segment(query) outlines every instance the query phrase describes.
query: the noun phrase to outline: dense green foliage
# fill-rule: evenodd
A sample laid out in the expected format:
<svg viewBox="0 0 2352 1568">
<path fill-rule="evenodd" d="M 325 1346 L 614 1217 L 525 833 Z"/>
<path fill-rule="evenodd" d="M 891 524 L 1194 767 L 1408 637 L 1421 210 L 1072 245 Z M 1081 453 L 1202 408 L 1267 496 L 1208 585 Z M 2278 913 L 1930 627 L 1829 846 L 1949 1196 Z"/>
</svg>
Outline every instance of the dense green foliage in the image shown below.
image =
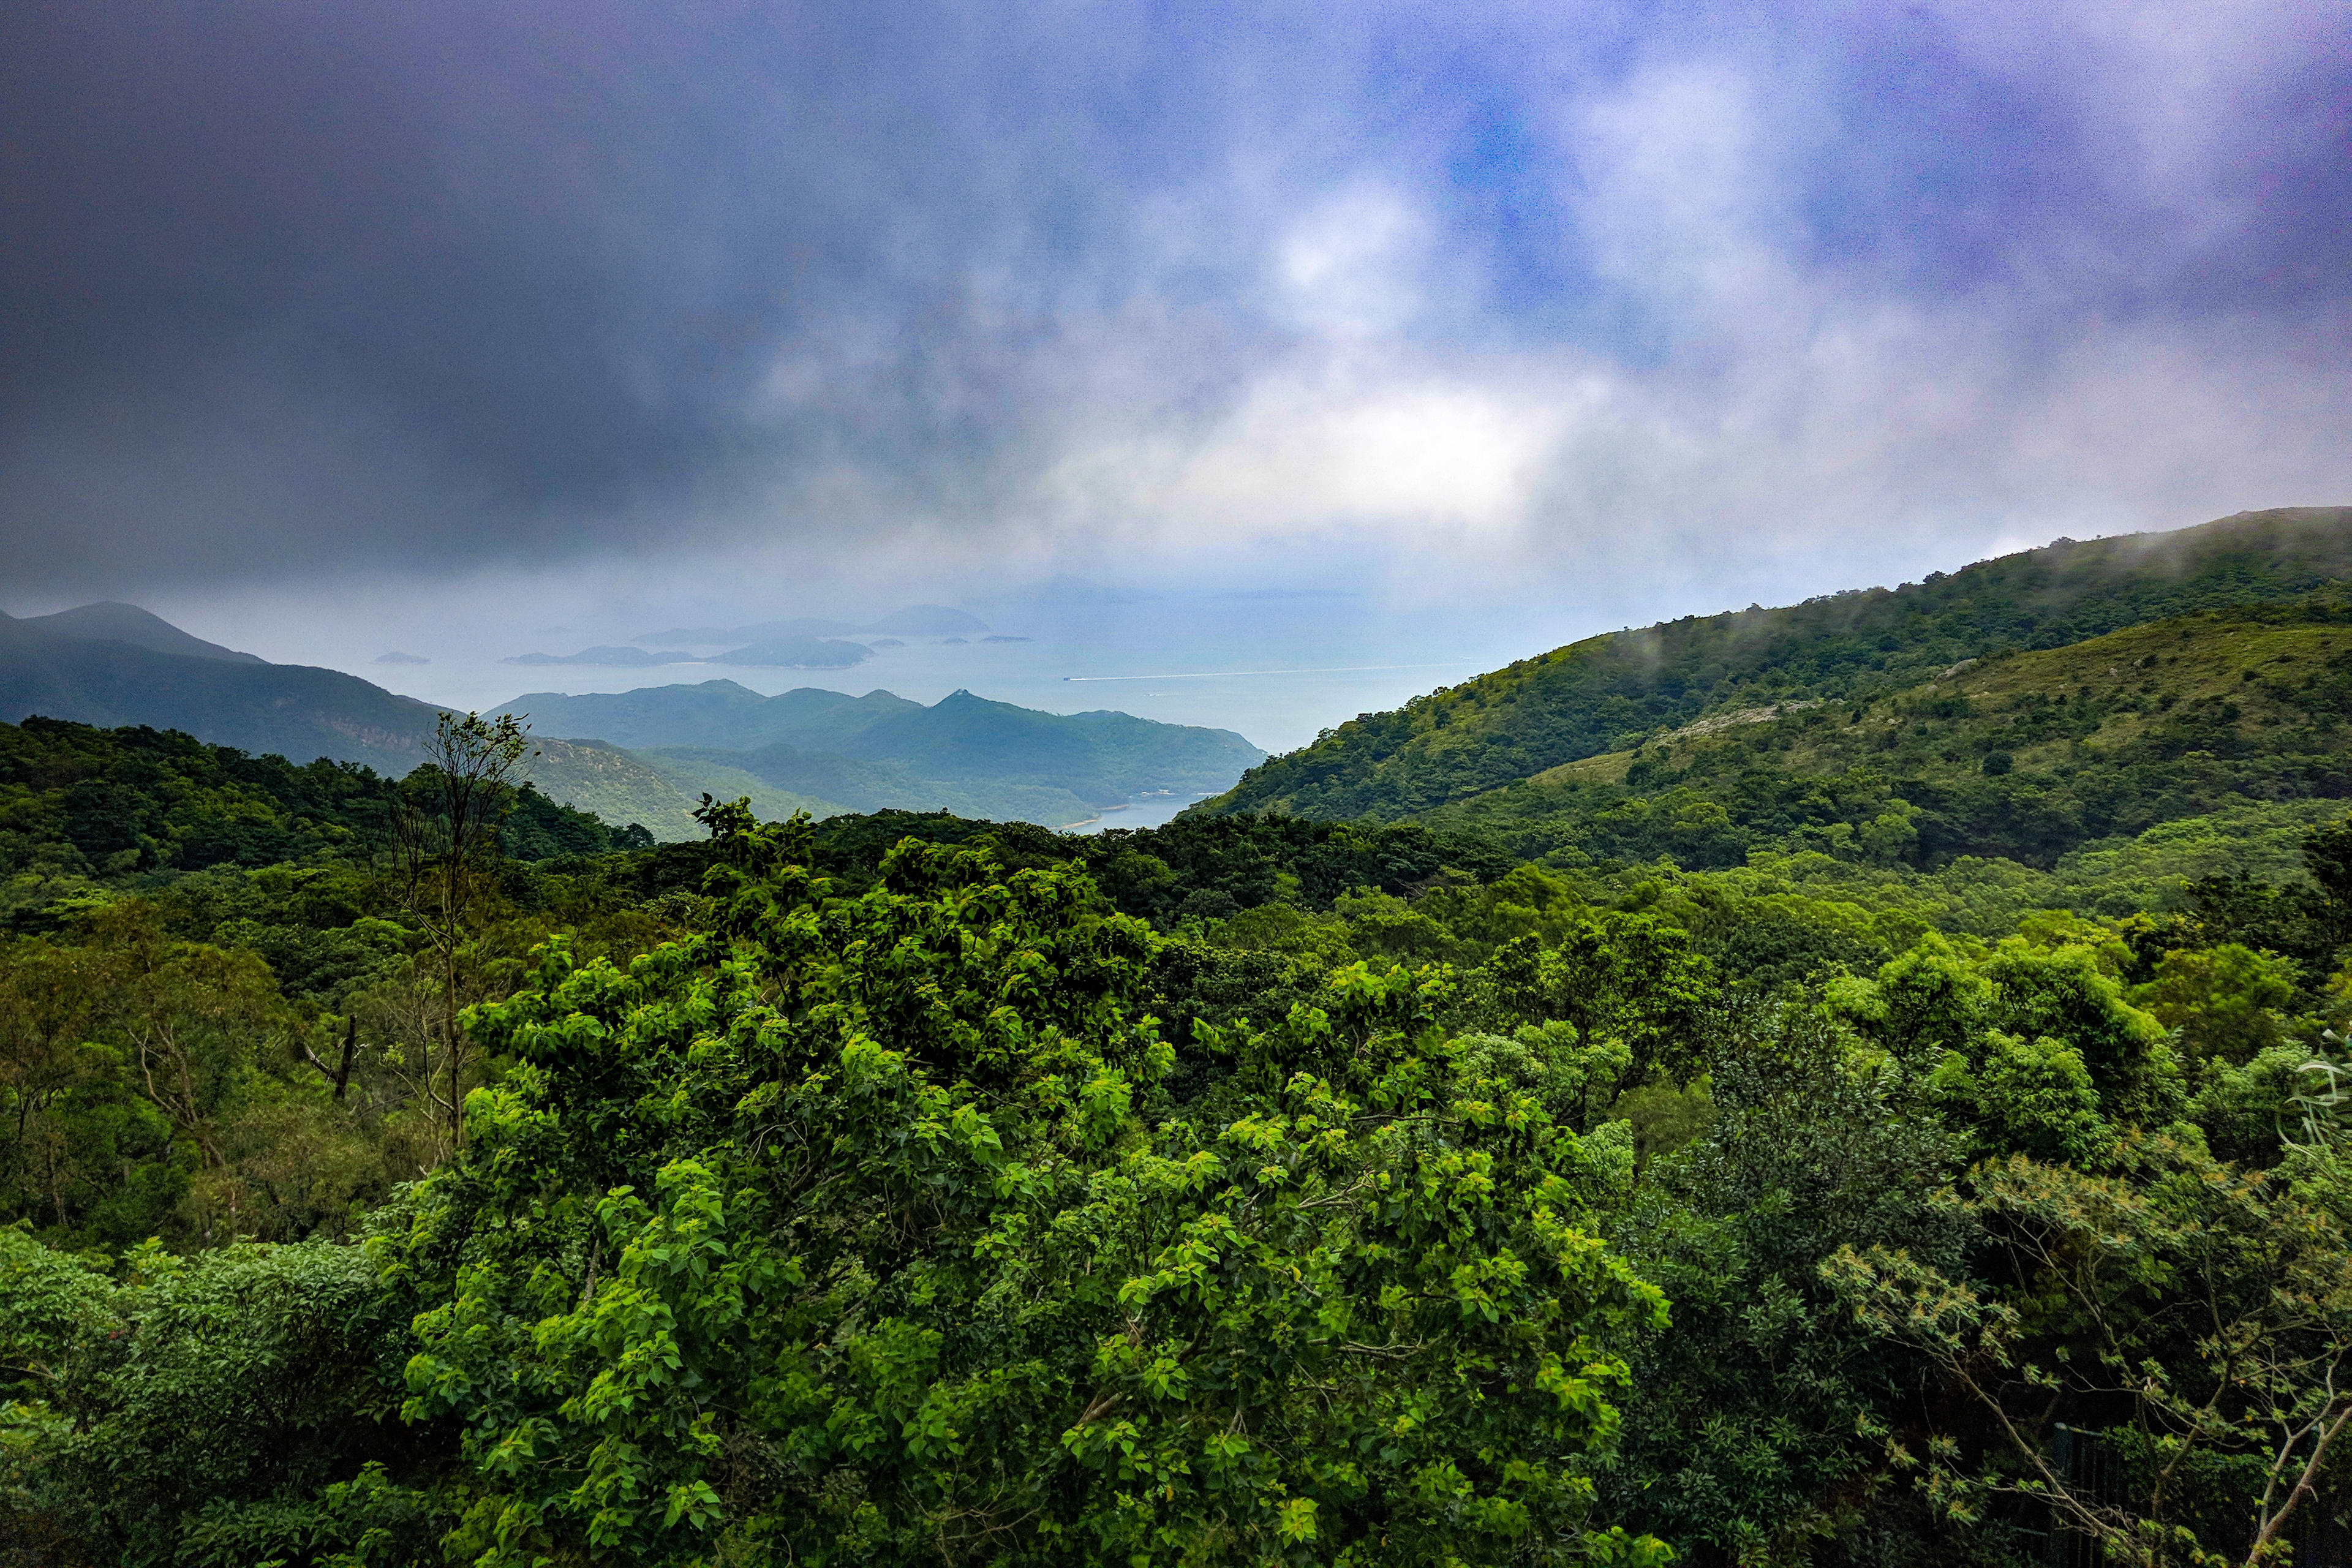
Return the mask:
<svg viewBox="0 0 2352 1568">
<path fill-rule="evenodd" d="M 178 732 L 145 729 L 103 730 L 35 717 L 19 725 L 0 725 L 0 877 L 119 879 L 136 874 L 357 859 L 382 849 L 401 784 L 361 766 L 320 760 L 299 768 L 278 756 L 251 756 L 232 747 L 206 745 Z M 499 827 L 508 856 L 520 861 L 597 854 L 639 841 L 587 814 L 559 805 L 527 785 L 513 800 Z"/>
<path fill-rule="evenodd" d="M 43 1247 L 16 1230 L 0 1230 L 0 1363 L 38 1403 L 8 1406 L 0 1437 L 14 1463 L 0 1499 L 0 1561 L 169 1563 L 222 1568 L 357 1548 L 376 1561 L 428 1559 L 443 1522 L 430 1495 L 385 1484 L 388 1472 L 427 1473 L 452 1434 L 399 1420 L 402 1368 L 415 1346 L 401 1299 L 383 1289 L 379 1268 L 358 1247 L 315 1241 L 295 1246 L 227 1245 L 184 1258 L 150 1244 L 131 1249 L 112 1269 Z M 69 1513 L 43 1510 L 32 1500 L 64 1495 L 77 1500 Z"/>
<path fill-rule="evenodd" d="M 902 810 L 773 822 L 706 800 L 700 842 L 655 845 L 494 783 L 522 740 L 476 720 L 445 727 L 445 766 L 396 782 L 137 732 L 36 723 L 5 732 L 0 1043 L 0 1562 L 14 1565 L 741 1563 L 1761 1564 L 2331 1563 L 2352 1529 L 2352 818 L 2344 806 L 2352 627 L 2326 594 L 2187 615 L 1696 725 L 1388 823 L 1224 814 L 1078 840 L 1035 826 Z M 2124 605 L 2206 591 L 2212 561 Z M 2293 561 L 2232 581 L 2290 584 Z"/>
<path fill-rule="evenodd" d="M 2011 651 L 2054 648 L 2167 616 L 2305 597 L 2352 576 L 2352 510 L 2295 509 L 2243 515 L 2175 533 L 2060 544 L 1983 563 L 1897 589 L 1853 590 L 1788 608 L 1724 613 L 1591 638 L 1424 697 L 1390 713 L 1361 715 L 1300 751 L 1268 761 L 1204 810 L 1391 820 L 1514 784 L 1577 760 L 1633 746 L 1710 714 L 1793 701 L 1868 702 L 1915 688 L 1957 662 Z"/>
<path fill-rule="evenodd" d="M 0 729 L 0 1094 L 6 1095 L 0 1203 L 61 1241 L 121 1247 L 154 1235 L 184 1246 L 240 1234 L 273 1237 L 347 1230 L 356 1212 L 439 1159 L 442 1142 L 415 1104 L 434 984 L 422 934 L 401 896 L 389 849 L 396 812 L 426 784 L 322 761 L 304 767 L 149 730 L 102 731 L 37 719 Z M 647 843 L 524 788 L 501 797 L 494 833 L 504 859 L 458 971 L 468 997 L 496 993 L 534 943 L 562 925 L 630 947 L 664 928 L 643 912 L 640 879 L 607 889 L 615 844 Z"/>
<path fill-rule="evenodd" d="M 1256 1563 L 1273 1557 L 1442 1563 L 1496 1542 L 1530 1563 L 1653 1554 L 1638 1543 L 1587 1539 L 1591 1460 L 1611 1447 L 1629 1337 L 1664 1321 L 1657 1299 L 1580 1227 L 1582 1161 L 1536 1105 L 1451 1076 L 1410 984 L 1360 986 L 1352 1007 L 1279 1047 L 1209 1115 L 1169 1116 L 1160 1089 L 1172 1054 L 1139 1011 L 1149 930 L 1092 907 L 1084 881 L 1050 868 L 999 879 L 983 855 L 905 846 L 865 895 L 838 901 L 805 873 L 799 833 L 723 817 L 714 931 L 617 968 L 578 968 L 551 948 L 532 986 L 476 1026 L 521 1065 L 475 1109 L 476 1154 L 431 1193 L 397 1252 L 394 1279 L 446 1304 L 421 1317 L 410 1414 L 462 1419 L 468 1459 L 493 1479 L 458 1532 L 464 1553 L 504 1563 L 602 1547 L 628 1561 L 898 1561 L 975 1552 L 1000 1562 L 1148 1557 Z M 1291 1079 L 1295 1065 L 1342 1043 L 1333 1079 Z"/>
<path fill-rule="evenodd" d="M 19 1385 L 6 1431 L 5 1503 L 45 1562 L 995 1561 L 1313 1561 L 2039 1560 L 2051 1513 L 2032 1466 L 2056 1429 L 2126 1420 L 2095 1370 L 2032 1408 L 1953 1345 L 1994 1343 L 2018 1367 L 2116 1331 L 2173 1371 L 2149 1408 L 2195 1440 L 2179 1500 L 2060 1487 L 2063 1522 L 2158 1561 L 2251 1542 L 2273 1407 L 2331 1421 L 2344 1413 L 2315 1379 L 2345 1314 L 2322 1242 L 2284 1253 L 2287 1293 L 2220 1302 L 2261 1359 L 2263 1399 L 2213 1402 L 2186 1300 L 2159 1287 L 2080 1320 L 2023 1310 L 2070 1279 L 2063 1227 L 2125 1225 L 2155 1269 L 2205 1235 L 2143 1205 L 2226 1190 L 2232 1246 L 2273 1248 L 2347 1223 L 2333 1110 L 2303 1071 L 2352 1004 L 2352 820 L 2305 837 L 2305 879 L 2212 886 L 2170 914 L 2103 924 L 2053 912 L 2000 943 L 1850 920 L 1851 906 L 1688 875 L 1548 871 L 1431 830 L 1210 820 L 1084 844 L 1024 827 L 911 815 L 773 826 L 715 807 L 713 841 L 517 869 L 561 914 L 509 904 L 482 932 L 469 1027 L 485 1066 L 462 1147 L 442 1146 L 382 1060 L 336 1100 L 324 1069 L 281 1053 L 307 1014 L 250 952 L 168 937 L 225 907 L 221 867 L 89 910 L 9 953 L 10 1022 L 82 1041 L 84 1105 L 149 1138 L 64 1226 L 27 1183 L 10 1202 L 47 1236 L 0 1235 L 0 1352 Z M 1848 955 L 1823 969 L 1742 970 L 1747 932 L 1797 926 Z M 193 1068 L 194 1102 L 118 1069 L 168 1037 Z M 432 1173 L 416 1186 L 330 1179 L 371 1147 Z M 2332 948 L 2327 973 L 2244 942 L 2267 922 Z M 1907 1306 L 1925 1291 L 1965 1314 L 1931 1333 Z M 298 904 L 299 871 L 236 874 Z M 135 1237 L 157 1215 L 186 1261 Z M 256 1154 L 304 1189 L 268 1188 Z"/>
</svg>

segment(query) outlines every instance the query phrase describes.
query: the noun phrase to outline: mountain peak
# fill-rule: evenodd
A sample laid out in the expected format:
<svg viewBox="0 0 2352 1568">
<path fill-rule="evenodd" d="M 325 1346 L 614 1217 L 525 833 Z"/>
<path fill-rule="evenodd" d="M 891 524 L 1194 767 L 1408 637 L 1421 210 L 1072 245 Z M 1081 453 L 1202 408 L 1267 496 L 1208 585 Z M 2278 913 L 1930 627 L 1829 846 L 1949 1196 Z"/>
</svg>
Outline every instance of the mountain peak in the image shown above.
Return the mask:
<svg viewBox="0 0 2352 1568">
<path fill-rule="evenodd" d="M 46 616 L 26 617 L 19 623 L 82 641 L 116 641 L 165 654 L 252 664 L 267 663 L 257 656 L 197 638 L 142 607 L 120 602 L 101 601 Z"/>
</svg>

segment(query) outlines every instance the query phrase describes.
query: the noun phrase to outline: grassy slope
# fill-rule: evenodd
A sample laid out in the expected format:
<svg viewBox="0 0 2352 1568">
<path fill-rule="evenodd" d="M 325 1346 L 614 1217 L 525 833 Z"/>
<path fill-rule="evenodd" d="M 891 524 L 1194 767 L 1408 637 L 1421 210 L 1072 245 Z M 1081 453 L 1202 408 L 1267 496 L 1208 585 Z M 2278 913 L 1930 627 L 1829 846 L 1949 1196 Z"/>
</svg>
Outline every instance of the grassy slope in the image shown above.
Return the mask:
<svg viewBox="0 0 2352 1568">
<path fill-rule="evenodd" d="M 1487 830 L 1521 853 L 1642 860 L 1665 856 L 1686 867 L 1737 866 L 1756 850 L 1818 850 L 1860 861 L 1935 868 L 1962 856 L 2000 857 L 2045 870 L 2089 845 L 2248 804 L 2341 800 L 2352 787 L 2352 618 L 2332 596 L 2312 603 L 2174 617 L 2063 647 L 1985 660 L 1949 677 L 1873 699 L 1723 712 L 1724 722 L 1655 733 L 1643 744 L 1580 759 L 1423 814 L 1431 823 Z M 1994 752 L 2010 759 L 2008 772 L 1987 771 Z"/>
<path fill-rule="evenodd" d="M 617 827 L 634 823 L 645 826 L 662 843 L 702 837 L 703 830 L 690 816 L 700 792 L 687 793 L 667 773 L 647 759 L 603 742 L 558 740 L 533 736 L 540 753 L 529 768 L 531 780 L 550 798 L 593 815 Z"/>
<path fill-rule="evenodd" d="M 1341 726 L 1314 744 L 1254 768 L 1233 791 L 1195 809 L 1207 813 L 1280 811 L 1306 816 L 1394 820 L 1470 797 L 1580 759 L 1623 749 L 1660 729 L 1682 726 L 1706 713 L 1798 699 L 1874 698 L 1916 686 L 1951 663 L 2007 649 L 2055 647 L 2168 616 L 2240 604 L 2295 598 L 2352 574 L 2352 508 L 2253 512 L 2173 533 L 2063 544 L 1990 561 L 1902 588 L 1853 591 L 1777 610 L 1752 609 L 1591 638 Z"/>
<path fill-rule="evenodd" d="M 747 798 L 756 815 L 766 820 L 778 820 L 802 811 L 820 819 L 857 809 L 836 799 L 783 787 L 740 766 L 739 753 L 668 747 L 638 752 L 642 760 L 661 773 L 688 801 L 696 802 L 706 793 L 719 799 Z"/>
</svg>

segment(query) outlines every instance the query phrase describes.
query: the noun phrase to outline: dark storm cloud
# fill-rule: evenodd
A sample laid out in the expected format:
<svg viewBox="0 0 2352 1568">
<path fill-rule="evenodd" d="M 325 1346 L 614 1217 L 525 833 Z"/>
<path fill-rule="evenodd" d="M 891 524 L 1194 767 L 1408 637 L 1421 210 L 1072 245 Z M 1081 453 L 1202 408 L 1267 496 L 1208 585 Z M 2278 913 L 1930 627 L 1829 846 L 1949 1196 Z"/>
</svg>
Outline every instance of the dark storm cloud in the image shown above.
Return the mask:
<svg viewBox="0 0 2352 1568">
<path fill-rule="evenodd" d="M 969 237 L 948 134 L 916 94 L 866 102 L 826 89 L 827 76 L 863 74 L 841 48 L 740 13 L 706 13 L 688 26 L 604 8 L 408 6 L 59 7 L 20 13 L 5 47 L 11 200 L 8 415 L 105 424 L 134 444 L 154 426 L 203 416 L 201 400 L 278 391 L 326 399 L 330 415 L 402 445 L 419 482 L 461 478 L 502 524 L 564 528 L 723 457 L 773 343 L 785 335 L 817 336 L 894 264 L 915 263 L 899 283 L 919 295 L 951 255 L 885 256 L 894 216 Z M 266 430 L 241 433 L 271 458 Z M 260 423 L 285 417 L 263 397 Z"/>
<path fill-rule="evenodd" d="M 1728 10 L 1719 7 L 1492 10 L 685 5 L 49 3 L 8 8 L 0 30 L 0 532 L 20 581 L 98 588 L 405 563 L 436 571 L 726 537 L 887 542 L 899 528 L 1051 539 L 1163 514 L 1248 536 L 1446 511 L 1536 549 L 1611 510 L 1704 517 L 1743 501 L 1709 472 L 1730 464 L 1852 510 L 1961 487 L 1960 510 L 1998 511 L 2045 480 L 2017 436 L 2053 397 L 2083 409 L 2158 361 L 2202 385 L 2248 385 L 2273 354 L 2287 478 L 2326 472 L 2309 432 L 2342 407 L 2352 79 L 2332 8 Z M 1967 378 L 1937 430 L 1831 430 L 1924 377 Z M 1399 430 L 1431 431 L 1427 463 L 1384 470 Z"/>
</svg>

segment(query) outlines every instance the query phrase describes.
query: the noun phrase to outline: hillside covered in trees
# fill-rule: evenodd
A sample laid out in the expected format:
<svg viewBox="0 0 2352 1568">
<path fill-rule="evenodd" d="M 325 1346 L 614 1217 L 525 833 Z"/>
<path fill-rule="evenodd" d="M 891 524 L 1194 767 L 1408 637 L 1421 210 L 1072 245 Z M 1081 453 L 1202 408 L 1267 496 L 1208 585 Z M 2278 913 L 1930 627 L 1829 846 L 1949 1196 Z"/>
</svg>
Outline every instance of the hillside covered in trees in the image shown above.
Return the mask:
<svg viewBox="0 0 2352 1568">
<path fill-rule="evenodd" d="M 1413 810 L 1223 811 L 1080 840 L 1029 825 L 897 810 L 780 821 L 707 800 L 694 841 L 656 844 L 517 786 L 527 736 L 487 720 L 445 721 L 435 763 L 395 780 L 148 731 L 28 721 L 0 739 L 0 1555 L 12 1564 L 1448 1563 L 2339 1563 L 2352 1535 L 2352 624 L 2312 515 L 2222 524 L 2168 554 L 2102 541 L 2112 591 L 2071 597 L 2027 557 L 1899 593 L 1791 611 L 1771 657 L 1695 626 L 1684 689 L 1635 725 L 1573 701 L 1503 774 L 1453 738 L 1552 699 L 1538 676 L 1407 713 L 1417 739 L 1370 760 L 1370 722 L 1251 776 L 1342 758 L 1369 795 L 1463 764 Z M 1876 645 L 1916 595 L 1927 650 Z M 1620 672 L 1636 661 L 1605 647 L 1558 662 Z"/>
<path fill-rule="evenodd" d="M 2053 544 L 1889 589 L 1853 589 L 1778 610 L 1757 607 L 1593 637 L 1424 697 L 1390 713 L 1360 715 L 1304 749 L 1266 762 L 1201 812 L 1277 812 L 1320 818 L 1394 820 L 1512 784 L 1588 757 L 1633 749 L 1711 718 L 1721 720 L 1789 703 L 1869 704 L 1923 689 L 1961 661 L 2067 647 L 2122 629 L 2191 614 L 2313 599 L 2336 603 L 2352 569 L 2352 508 L 2306 508 L 2248 513 L 2177 532 Z"/>
</svg>

